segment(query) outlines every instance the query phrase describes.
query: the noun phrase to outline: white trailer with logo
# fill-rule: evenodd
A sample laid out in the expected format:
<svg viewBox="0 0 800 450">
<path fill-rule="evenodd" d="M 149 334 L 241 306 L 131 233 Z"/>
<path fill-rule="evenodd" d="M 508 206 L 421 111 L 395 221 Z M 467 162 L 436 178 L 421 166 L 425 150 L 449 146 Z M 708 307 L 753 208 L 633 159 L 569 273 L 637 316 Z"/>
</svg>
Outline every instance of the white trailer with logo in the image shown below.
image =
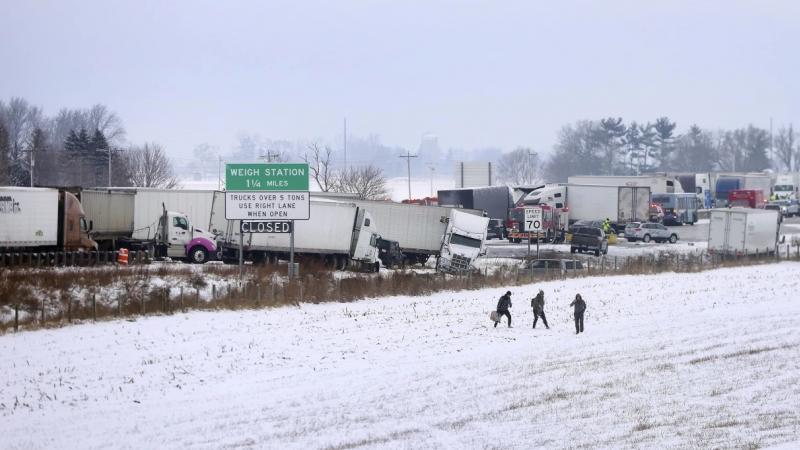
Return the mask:
<svg viewBox="0 0 800 450">
<path fill-rule="evenodd" d="M 779 229 L 779 213 L 773 210 L 742 208 L 734 208 L 710 209 L 710 221 L 708 239 L 708 251 L 714 253 L 741 255 L 774 253 L 778 241 Z"/>
</svg>

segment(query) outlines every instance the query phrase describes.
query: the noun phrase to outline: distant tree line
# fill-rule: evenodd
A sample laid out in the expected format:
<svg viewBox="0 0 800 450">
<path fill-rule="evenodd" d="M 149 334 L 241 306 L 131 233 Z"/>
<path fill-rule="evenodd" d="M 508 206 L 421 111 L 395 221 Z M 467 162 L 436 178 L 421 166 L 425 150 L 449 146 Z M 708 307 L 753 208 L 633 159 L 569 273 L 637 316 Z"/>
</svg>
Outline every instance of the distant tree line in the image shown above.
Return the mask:
<svg viewBox="0 0 800 450">
<path fill-rule="evenodd" d="M 177 183 L 171 163 L 163 149 L 158 144 L 124 145 L 125 130 L 120 118 L 104 105 L 98 104 L 86 109 L 62 109 L 53 117 L 46 117 L 41 108 L 32 105 L 24 99 L 16 97 L 6 103 L 0 100 L 0 185 L 70 187 L 134 186 L 151 187 L 174 187 Z"/>
<path fill-rule="evenodd" d="M 676 133 L 676 124 L 667 117 L 661 117 L 652 122 L 641 123 L 634 121 L 626 124 L 621 117 L 580 121 L 563 127 L 560 131 L 552 153 L 543 164 L 542 171 L 547 181 L 565 181 L 569 175 L 633 175 L 655 171 L 670 172 L 736 171 L 743 172 L 771 169 L 778 171 L 797 171 L 800 166 L 800 149 L 797 144 L 796 133 L 792 126 L 779 128 L 771 140 L 770 131 L 751 125 L 740 129 L 711 131 L 692 124 L 684 134 Z"/>
</svg>

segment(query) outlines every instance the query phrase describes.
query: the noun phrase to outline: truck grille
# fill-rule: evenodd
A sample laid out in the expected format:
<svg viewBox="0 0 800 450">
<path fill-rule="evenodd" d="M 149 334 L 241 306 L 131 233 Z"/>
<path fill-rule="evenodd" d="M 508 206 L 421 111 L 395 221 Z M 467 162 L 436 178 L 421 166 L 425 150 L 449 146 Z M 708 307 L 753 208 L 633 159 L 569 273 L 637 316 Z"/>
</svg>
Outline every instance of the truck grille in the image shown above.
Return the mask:
<svg viewBox="0 0 800 450">
<path fill-rule="evenodd" d="M 470 269 L 471 265 L 471 258 L 467 258 L 459 255 L 453 255 L 453 257 L 449 260 L 449 264 L 444 265 L 441 267 L 442 271 L 450 273 L 461 273 L 466 272 Z"/>
</svg>

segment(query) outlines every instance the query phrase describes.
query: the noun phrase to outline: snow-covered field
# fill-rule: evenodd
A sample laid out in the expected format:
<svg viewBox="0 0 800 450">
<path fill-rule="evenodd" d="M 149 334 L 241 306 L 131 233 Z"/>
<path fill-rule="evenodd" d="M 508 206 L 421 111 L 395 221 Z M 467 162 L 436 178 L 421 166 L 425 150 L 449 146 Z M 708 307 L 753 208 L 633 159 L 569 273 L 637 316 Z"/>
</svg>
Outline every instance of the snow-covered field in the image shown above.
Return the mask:
<svg viewBox="0 0 800 450">
<path fill-rule="evenodd" d="M 492 328 L 487 316 L 504 289 L 435 294 L 424 298 L 382 298 L 347 304 L 337 303 L 254 311 L 206 312 L 86 325 L 0 336 L 0 435 L 3 448 L 378 448 L 752 448 L 783 444 L 785 449 L 800 447 L 800 302 L 799 263 L 784 263 L 686 274 L 585 278 L 512 288 L 514 328 Z M 531 329 L 530 298 L 540 288 L 545 291 L 551 330 Z M 586 333 L 575 336 L 568 304 L 578 291 L 587 299 Z"/>
</svg>

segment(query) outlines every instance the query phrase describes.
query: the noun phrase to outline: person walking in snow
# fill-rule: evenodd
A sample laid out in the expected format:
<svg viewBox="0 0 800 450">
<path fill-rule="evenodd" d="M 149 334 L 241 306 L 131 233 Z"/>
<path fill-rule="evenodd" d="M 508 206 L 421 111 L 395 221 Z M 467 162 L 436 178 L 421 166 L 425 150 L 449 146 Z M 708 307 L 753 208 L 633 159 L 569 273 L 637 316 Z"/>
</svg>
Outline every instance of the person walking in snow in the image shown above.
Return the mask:
<svg viewBox="0 0 800 450">
<path fill-rule="evenodd" d="M 535 329 L 538 319 L 541 318 L 543 323 L 548 330 L 549 326 L 546 319 L 544 311 L 544 294 L 541 289 L 537 294 L 531 301 L 531 305 L 535 317 L 533 323 L 533 328 Z"/>
<path fill-rule="evenodd" d="M 508 319 L 508 327 L 511 328 L 511 317 L 509 309 L 512 305 L 511 300 L 511 292 L 507 291 L 505 295 L 501 296 L 498 302 L 497 307 L 497 320 L 494 325 L 496 328 L 499 323 L 504 314 Z"/>
<path fill-rule="evenodd" d="M 586 309 L 586 303 L 582 298 L 580 294 L 576 294 L 574 301 L 569 305 L 574 307 L 574 317 L 576 330 L 576 334 L 580 333 L 584 331 L 584 313 Z"/>
</svg>

